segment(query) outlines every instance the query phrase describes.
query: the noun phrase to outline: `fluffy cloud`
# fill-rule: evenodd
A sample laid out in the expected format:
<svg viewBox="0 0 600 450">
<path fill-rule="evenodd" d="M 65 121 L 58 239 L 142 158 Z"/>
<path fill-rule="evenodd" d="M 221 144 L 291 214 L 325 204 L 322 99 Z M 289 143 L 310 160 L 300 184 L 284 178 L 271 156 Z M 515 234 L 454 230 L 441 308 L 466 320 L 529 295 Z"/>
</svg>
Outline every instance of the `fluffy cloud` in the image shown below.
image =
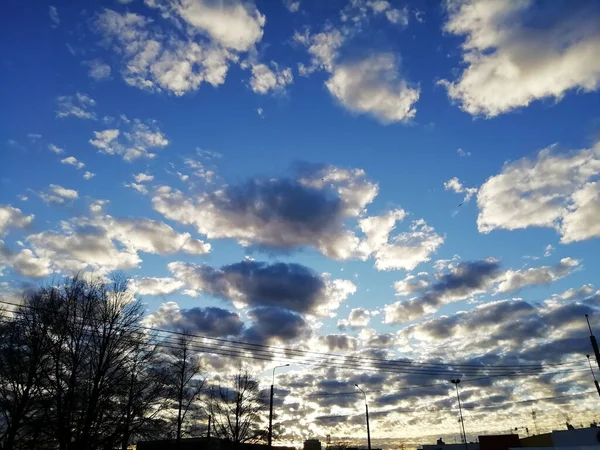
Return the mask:
<svg viewBox="0 0 600 450">
<path fill-rule="evenodd" d="M 50 183 L 49 188 L 46 192 L 41 192 L 38 194 L 43 201 L 47 203 L 62 204 L 68 201 L 72 201 L 78 199 L 79 196 L 77 191 L 72 189 L 68 189 L 59 185 L 51 184 Z"/>
<path fill-rule="evenodd" d="M 285 87 L 293 82 L 293 76 L 290 68 L 285 68 L 280 70 L 276 67 L 274 71 L 264 64 L 253 64 L 251 68 L 252 74 L 250 81 L 250 86 L 255 93 L 266 94 L 271 91 L 278 92 L 285 90 Z"/>
<path fill-rule="evenodd" d="M 463 202 L 469 202 L 473 196 L 473 195 L 477 193 L 478 188 L 468 188 L 463 185 L 457 177 L 454 177 L 444 183 L 444 189 L 452 191 L 456 193 L 464 193 L 465 195 Z"/>
<path fill-rule="evenodd" d="M 138 294 L 143 295 L 157 295 L 162 296 L 171 294 L 183 287 L 183 283 L 181 281 L 170 278 L 144 277 L 146 278 L 136 279 L 132 282 L 132 290 Z"/>
<path fill-rule="evenodd" d="M 349 327 L 354 329 L 363 328 L 367 326 L 370 321 L 371 317 L 371 312 L 363 308 L 353 308 L 349 314 L 348 319 L 339 320 L 337 325 L 339 329 L 343 330 Z"/>
<path fill-rule="evenodd" d="M 48 147 L 49 150 L 56 154 L 60 154 L 64 153 L 64 150 L 61 148 L 53 144 L 49 144 Z"/>
<path fill-rule="evenodd" d="M 94 227 L 98 230 L 102 230 L 105 236 L 113 240 L 117 240 L 128 249 L 135 252 L 139 251 L 163 255 L 183 252 L 193 255 L 203 255 L 209 253 L 211 248 L 210 244 L 194 238 L 188 233 L 178 233 L 171 227 L 165 223 L 144 218 L 138 219 L 117 219 L 107 215 L 90 219 L 77 219 L 76 224 L 80 227 Z"/>
<path fill-rule="evenodd" d="M 265 16 L 261 14 L 251 2 L 242 2 L 238 0 L 218 3 L 206 0 L 184 0 L 180 2 L 168 1 L 178 15 L 199 32 L 207 35 L 213 40 L 225 47 L 237 51 L 246 51 L 262 39 L 263 33 L 263 27 L 266 21 Z"/>
<path fill-rule="evenodd" d="M 137 14 L 131 13 L 120 14 L 107 8 L 98 18 L 97 27 L 122 56 L 123 64 L 121 71 L 125 82 L 130 85 L 153 92 L 167 91 L 177 95 L 182 95 L 189 91 L 196 90 L 203 82 L 216 86 L 224 83 L 230 60 L 237 60 L 236 56 L 226 49 L 203 41 L 187 40 L 179 40 L 175 38 L 166 39 L 164 33 L 153 24 L 151 20 Z M 219 15 L 218 8 L 203 8 L 203 2 L 187 1 L 179 4 L 177 12 L 185 14 L 185 20 L 204 22 L 208 16 L 199 15 L 201 10 L 206 13 L 209 9 Z M 231 31 L 226 28 L 219 28 L 224 23 L 211 21 L 214 30 L 219 29 L 221 34 L 226 35 Z"/>
<path fill-rule="evenodd" d="M 479 261 L 464 262 L 459 263 L 447 273 L 439 277 L 426 293 L 419 297 L 412 298 L 406 301 L 396 302 L 385 307 L 385 323 L 404 323 L 422 317 L 435 311 L 443 304 L 468 298 L 476 294 L 484 292 L 501 276 L 500 265 L 494 260 L 481 260 Z"/>
<path fill-rule="evenodd" d="M 69 157 L 62 159 L 60 163 L 65 164 L 71 165 L 77 168 L 77 169 L 81 169 L 86 166 L 85 165 L 84 163 L 78 160 L 74 157 L 73 156 L 69 156 Z"/>
<path fill-rule="evenodd" d="M 479 208 L 478 227 L 480 231 L 486 233 L 498 228 L 513 230 L 532 226 L 551 227 L 561 233 L 561 242 L 566 243 L 583 240 L 600 236 L 600 225 L 595 218 L 600 210 L 599 184 L 591 180 L 600 174 L 600 141 L 591 148 L 565 153 L 559 153 L 552 147 L 540 151 L 535 159 L 525 158 L 504 166 L 501 173 L 490 178 L 481 186 L 477 199 Z"/>
<path fill-rule="evenodd" d="M 492 291 L 495 287 L 494 294 L 502 294 L 516 291 L 528 286 L 551 283 L 569 275 L 579 266 L 580 261 L 570 258 L 564 258 L 554 266 L 543 266 L 535 268 L 502 271 L 499 264 L 496 260 L 490 259 L 457 263 L 449 266 L 445 273 L 436 274 L 434 283 L 422 279 L 416 280 L 410 278 L 396 282 L 397 296 L 407 296 L 420 291 L 419 296 L 396 302 L 385 307 L 385 323 L 403 323 L 417 319 L 436 311 L 442 306 L 448 303 L 468 299 L 480 294 Z"/>
<path fill-rule="evenodd" d="M 341 12 L 341 18 L 343 22 L 348 22 L 359 23 L 368 20 L 370 15 L 383 16 L 391 23 L 395 25 L 408 26 L 409 17 L 408 8 L 401 9 L 392 8 L 392 5 L 387 0 L 351 0 L 348 6 Z"/>
<path fill-rule="evenodd" d="M 19 252 L 14 252 L 7 248 L 4 241 L 0 240 L 0 274 L 3 267 L 10 267 L 20 275 L 33 278 L 40 278 L 48 275 L 52 272 L 50 268 L 50 261 L 46 258 L 39 258 L 30 249 L 24 249 Z"/>
<path fill-rule="evenodd" d="M 96 81 L 101 81 L 106 80 L 110 78 L 111 72 L 111 67 L 98 58 L 93 60 L 82 62 L 82 64 L 88 67 L 88 75 Z"/>
<path fill-rule="evenodd" d="M 59 96 L 57 99 L 57 104 L 58 108 L 56 112 L 56 117 L 61 118 L 72 116 L 82 119 L 95 119 L 96 115 L 92 110 L 96 102 L 86 94 L 77 92 L 75 96 Z"/>
<path fill-rule="evenodd" d="M 199 334 L 210 337 L 224 337 L 237 336 L 241 334 L 243 327 L 242 321 L 237 313 L 214 307 L 197 307 L 189 309 L 181 309 L 177 303 L 173 302 L 169 302 L 160 305 L 157 311 L 147 316 L 144 320 L 145 323 L 156 328 L 180 331 L 185 331 L 192 334 Z"/>
<path fill-rule="evenodd" d="M 289 11 L 293 13 L 295 13 L 299 11 L 300 7 L 300 0 L 283 0 L 284 4 Z"/>
<path fill-rule="evenodd" d="M 434 229 L 426 224 L 422 219 L 413 221 L 409 230 L 390 237 L 398 222 L 405 218 L 406 212 L 401 209 L 397 209 L 380 216 L 367 217 L 359 221 L 359 225 L 366 237 L 360 245 L 360 250 L 363 254 L 363 259 L 373 254 L 375 261 L 375 267 L 379 270 L 394 270 L 398 269 L 411 270 L 421 263 L 429 260 L 431 255 L 445 241 L 442 237 L 436 234 Z"/>
<path fill-rule="evenodd" d="M 474 115 L 482 114 L 491 117 L 527 105 L 533 101 L 550 97 L 560 100 L 568 90 L 595 91 L 600 85 L 600 59 L 596 57 L 600 41 L 598 22 L 599 11 L 591 4 L 560 4 L 561 12 L 548 26 L 538 27 L 534 18 L 528 23 L 526 18 L 540 13 L 532 10 L 538 6 L 532 0 L 497 2 L 487 2 L 483 0 L 448 0 L 446 4 L 449 18 L 443 29 L 448 32 L 465 37 L 462 58 L 467 67 L 456 82 L 443 81 L 451 98 L 460 102 L 462 109 Z"/>
<path fill-rule="evenodd" d="M 534 268 L 515 270 L 509 270 L 504 273 L 503 280 L 497 287 L 497 292 L 502 293 L 516 291 L 526 286 L 542 284 L 549 284 L 570 274 L 573 270 L 579 266 L 580 261 L 570 258 L 564 258 L 555 266 L 545 266 Z"/>
<path fill-rule="evenodd" d="M 95 177 L 95 173 L 89 172 L 91 171 L 86 171 L 83 175 L 83 177 L 85 180 L 89 180 Z"/>
<path fill-rule="evenodd" d="M 344 37 L 340 31 L 336 29 L 333 29 L 312 35 L 307 32 L 303 33 L 296 32 L 294 35 L 294 41 L 306 47 L 311 57 L 311 66 L 299 65 L 299 71 L 301 75 L 307 75 L 318 69 L 322 69 L 332 73 L 334 67 L 334 63 L 338 56 L 338 51 L 344 42 Z"/>
<path fill-rule="evenodd" d="M 49 262 L 54 272 L 74 272 L 86 270 L 95 270 L 102 274 L 115 270 L 130 270 L 138 267 L 141 261 L 138 252 L 150 253 L 163 255 L 183 252 L 193 255 L 202 255 L 210 252 L 210 245 L 191 237 L 189 233 L 178 233 L 166 224 L 148 219 L 116 219 L 110 216 L 97 215 L 92 218 L 76 218 L 63 223 L 60 231 L 46 231 L 28 236 L 27 241 L 36 256 Z M 102 204 L 96 203 L 91 206 L 93 212 L 101 213 Z"/>
<path fill-rule="evenodd" d="M 122 132 L 118 129 L 108 129 L 101 131 L 94 131 L 94 138 L 88 141 L 102 153 L 122 156 L 125 161 L 131 161 L 140 158 L 154 158 L 156 155 L 149 150 L 163 148 L 170 143 L 164 134 L 152 120 L 148 123 L 144 123 L 138 119 L 134 119 L 133 121 L 129 121 L 128 131 Z"/>
<path fill-rule="evenodd" d="M 253 325 L 245 331 L 244 338 L 252 342 L 265 343 L 289 342 L 308 337 L 310 333 L 310 328 L 306 320 L 300 314 L 285 308 L 269 306 L 254 308 L 248 312 L 248 317 L 253 321 Z"/>
<path fill-rule="evenodd" d="M 333 70 L 331 78 L 326 82 L 327 89 L 340 103 L 351 111 L 361 114 L 365 113 L 372 115 L 385 123 L 410 120 L 416 113 L 414 106 L 419 97 L 419 89 L 410 87 L 407 82 L 400 76 L 396 57 L 391 54 L 378 54 L 356 62 L 350 62 L 336 66 Z"/>
<path fill-rule="evenodd" d="M 201 266 L 190 263 L 172 262 L 168 267 L 175 278 L 183 281 L 188 288 L 204 292 L 217 297 L 231 301 L 238 308 L 274 307 L 311 315 L 326 316 L 337 309 L 342 302 L 356 291 L 355 285 L 347 280 L 326 280 L 305 267 L 297 264 L 274 263 L 270 265 L 266 263 L 246 260 L 239 263 L 228 265 L 218 269 L 208 266 Z"/>
<path fill-rule="evenodd" d="M 202 194 L 195 200 L 184 196 L 182 192 L 163 186 L 156 191 L 152 199 L 155 210 L 172 220 L 197 226 L 198 232 L 210 238 L 234 238 L 243 246 L 257 245 L 280 250 L 289 250 L 311 245 L 327 256 L 338 259 L 346 259 L 355 255 L 359 241 L 354 233 L 344 227 L 346 219 L 358 216 L 377 194 L 377 186 L 367 180 L 363 171 L 340 169 L 332 166 L 320 168 L 311 167 L 304 169 L 296 179 L 254 179 L 239 185 L 229 185 L 213 192 Z"/>
<path fill-rule="evenodd" d="M 15 208 L 9 205 L 0 205 L 0 237 L 5 236 L 10 228 L 24 228 L 29 226 L 32 222 L 34 218 L 34 215 L 25 215 L 19 208 Z"/>
<path fill-rule="evenodd" d="M 143 182 L 150 181 L 154 180 L 154 176 L 146 173 L 141 173 L 134 175 L 134 178 L 137 183 L 141 183 Z"/>
<path fill-rule="evenodd" d="M 358 344 L 358 340 L 354 337 L 343 334 L 331 334 L 327 335 L 318 337 L 318 343 L 328 351 L 353 351 L 357 349 Z"/>
</svg>

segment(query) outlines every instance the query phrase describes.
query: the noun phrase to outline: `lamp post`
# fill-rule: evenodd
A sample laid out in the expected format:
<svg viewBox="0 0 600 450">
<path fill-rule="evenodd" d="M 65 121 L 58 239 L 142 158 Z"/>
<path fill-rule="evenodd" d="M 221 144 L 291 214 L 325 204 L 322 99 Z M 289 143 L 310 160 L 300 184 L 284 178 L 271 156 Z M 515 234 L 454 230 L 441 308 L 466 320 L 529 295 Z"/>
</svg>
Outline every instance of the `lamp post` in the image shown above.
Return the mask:
<svg viewBox="0 0 600 450">
<path fill-rule="evenodd" d="M 289 367 L 289 363 L 284 365 L 280 365 L 273 368 L 272 382 L 270 392 L 270 404 L 269 417 L 268 440 L 268 447 L 271 448 L 272 446 L 272 427 L 273 409 L 274 387 L 274 383 L 275 369 L 282 367 Z"/>
<path fill-rule="evenodd" d="M 355 387 L 363 394 L 364 398 L 366 415 L 367 438 L 368 442 L 368 450 L 371 450 L 371 441 L 370 434 L 369 417 L 368 406 L 367 402 L 366 393 L 357 385 L 359 384 L 355 384 Z"/>
<path fill-rule="evenodd" d="M 456 388 L 457 399 L 458 401 L 460 419 L 462 427 L 463 437 L 465 446 L 465 450 L 468 450 L 468 446 L 465 428 L 464 426 L 464 422 L 462 414 L 462 408 L 461 406 L 459 393 L 458 386 L 461 380 L 459 379 L 453 379 L 449 381 L 454 384 Z"/>
<path fill-rule="evenodd" d="M 590 369 L 591 372 L 594 380 L 595 385 L 600 396 L 600 386 L 595 376 L 591 363 L 590 358 L 590 354 L 586 355 Z"/>
</svg>

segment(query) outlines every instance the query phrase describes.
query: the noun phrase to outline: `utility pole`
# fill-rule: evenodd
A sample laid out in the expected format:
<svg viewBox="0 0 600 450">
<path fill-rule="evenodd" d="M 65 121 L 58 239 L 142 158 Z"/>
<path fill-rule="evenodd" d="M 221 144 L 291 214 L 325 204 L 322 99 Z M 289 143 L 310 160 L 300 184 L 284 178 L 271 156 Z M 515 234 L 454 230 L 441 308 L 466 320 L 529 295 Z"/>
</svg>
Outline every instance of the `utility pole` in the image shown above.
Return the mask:
<svg viewBox="0 0 600 450">
<path fill-rule="evenodd" d="M 596 387 L 599 395 L 600 397 L 600 386 L 595 376 L 595 374 L 592 367 L 590 359 L 590 354 L 586 355 L 588 362 L 594 381 Z"/>
<path fill-rule="evenodd" d="M 272 428 L 273 410 L 274 388 L 274 383 L 275 369 L 282 367 L 286 367 L 290 365 L 288 364 L 277 366 L 273 368 L 272 382 L 270 392 L 270 404 L 269 417 L 268 440 L 268 448 L 270 449 L 272 446 Z"/>
<path fill-rule="evenodd" d="M 539 432 L 536 419 L 536 413 L 533 409 L 531 413 L 535 428 L 536 432 L 536 435 L 540 433 Z"/>
<path fill-rule="evenodd" d="M 359 384 L 355 384 L 355 386 L 359 391 L 363 393 L 364 397 L 366 416 L 367 437 L 368 441 L 368 450 L 371 450 L 371 441 L 370 434 L 369 417 L 368 406 L 367 402 L 366 393 L 357 385 Z"/>
<path fill-rule="evenodd" d="M 209 415 L 208 418 L 208 424 L 207 435 L 207 439 L 210 439 L 211 435 L 211 427 L 212 415 Z"/>
<path fill-rule="evenodd" d="M 462 430 L 464 439 L 465 450 L 468 450 L 468 444 L 467 439 L 462 412 L 462 409 L 460 401 L 458 386 L 461 380 L 459 379 L 453 379 L 449 381 L 454 384 L 456 388 L 457 397 L 459 409 L 460 421 L 462 426 Z"/>
<path fill-rule="evenodd" d="M 596 338 L 593 334 L 589 320 L 589 318 L 588 314 L 585 314 L 586 319 L 590 333 L 590 340 L 593 348 L 597 363 L 600 369 L 600 352 Z"/>
</svg>

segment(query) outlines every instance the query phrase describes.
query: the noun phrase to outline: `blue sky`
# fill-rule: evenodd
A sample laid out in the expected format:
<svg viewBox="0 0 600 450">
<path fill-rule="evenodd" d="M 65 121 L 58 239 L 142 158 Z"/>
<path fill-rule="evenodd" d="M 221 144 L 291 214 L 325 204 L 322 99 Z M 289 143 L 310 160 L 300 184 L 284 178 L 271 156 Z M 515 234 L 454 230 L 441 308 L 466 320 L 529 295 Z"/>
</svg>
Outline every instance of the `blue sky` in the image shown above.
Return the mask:
<svg viewBox="0 0 600 450">
<path fill-rule="evenodd" d="M 23 287 L 82 271 L 104 276 L 120 270 L 132 278 L 132 290 L 148 304 L 148 323 L 174 329 L 184 326 L 202 334 L 352 354 L 463 362 L 495 354 L 510 364 L 569 362 L 587 350 L 582 312 L 595 313 L 599 305 L 594 276 L 599 271 L 600 118 L 598 114 L 600 78 L 600 9 L 595 2 L 476 1 L 414 2 L 371 0 L 248 0 L 151 0 L 36 3 L 8 1 L 0 14 L 1 94 L 0 140 L 2 160 L 0 177 L 1 287 L 6 298 L 17 298 Z M 526 379 L 537 393 L 578 392 L 590 387 L 584 375 L 569 374 L 550 383 Z M 317 433 L 328 434 L 318 417 L 351 415 L 348 405 L 320 404 L 311 411 Z M 234 332 L 209 323 L 234 314 L 242 325 Z M 498 323 L 472 327 L 467 323 L 485 312 L 497 314 Z M 361 434 L 359 424 L 327 423 L 338 434 Z M 574 412 L 591 418 L 586 404 L 573 401 Z M 423 434 L 422 426 L 404 422 L 409 436 Z M 391 413 L 382 415 L 379 430 L 399 419 Z M 302 369 L 292 367 L 287 380 L 303 380 Z M 556 340 L 560 355 L 540 352 Z M 523 400 L 523 392 L 512 390 L 505 401 Z M 520 304 L 529 307 L 527 316 L 513 314 Z M 351 373 L 327 374 L 350 382 Z M 486 395 L 506 388 L 501 379 Z M 305 392 L 316 389 L 315 381 L 306 381 Z M 525 324 L 543 322 L 544 332 Z M 545 404 L 552 418 L 557 406 Z M 189 311 L 203 312 L 204 323 Z M 294 427 L 295 438 L 308 432 Z M 258 374 L 270 366 L 256 364 Z"/>
</svg>

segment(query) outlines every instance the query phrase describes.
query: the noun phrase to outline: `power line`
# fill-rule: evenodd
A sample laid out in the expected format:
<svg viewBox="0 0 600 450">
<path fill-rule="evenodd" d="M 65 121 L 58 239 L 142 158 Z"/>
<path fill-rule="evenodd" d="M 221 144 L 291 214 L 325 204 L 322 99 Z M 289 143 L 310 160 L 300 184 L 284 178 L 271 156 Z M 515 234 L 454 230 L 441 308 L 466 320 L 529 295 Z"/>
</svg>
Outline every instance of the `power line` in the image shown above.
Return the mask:
<svg viewBox="0 0 600 450">
<path fill-rule="evenodd" d="M 359 357 L 278 347 L 266 345 L 186 333 L 140 325 L 135 325 L 139 329 L 170 335 L 183 336 L 194 340 L 195 348 L 225 356 L 237 357 L 269 361 L 281 358 L 298 362 L 294 357 L 304 358 L 303 363 L 314 362 L 344 369 L 356 369 L 403 374 L 430 375 L 444 375 L 448 376 L 459 373 L 463 375 L 475 375 L 483 373 L 494 373 L 500 371 L 506 371 L 501 373 L 496 373 L 497 376 L 505 376 L 516 375 L 517 371 L 526 374 L 535 375 L 542 374 L 543 367 L 580 364 L 579 362 L 570 362 L 547 364 L 499 365 L 486 366 L 473 364 L 427 363 L 392 361 L 379 358 Z M 12 306 L 42 309 L 32 305 L 21 305 L 4 301 L 0 302 Z M 195 339 L 202 339 L 210 342 L 200 342 Z M 215 342 L 220 343 L 217 348 Z M 505 372 L 509 370 L 516 372 Z"/>
</svg>

